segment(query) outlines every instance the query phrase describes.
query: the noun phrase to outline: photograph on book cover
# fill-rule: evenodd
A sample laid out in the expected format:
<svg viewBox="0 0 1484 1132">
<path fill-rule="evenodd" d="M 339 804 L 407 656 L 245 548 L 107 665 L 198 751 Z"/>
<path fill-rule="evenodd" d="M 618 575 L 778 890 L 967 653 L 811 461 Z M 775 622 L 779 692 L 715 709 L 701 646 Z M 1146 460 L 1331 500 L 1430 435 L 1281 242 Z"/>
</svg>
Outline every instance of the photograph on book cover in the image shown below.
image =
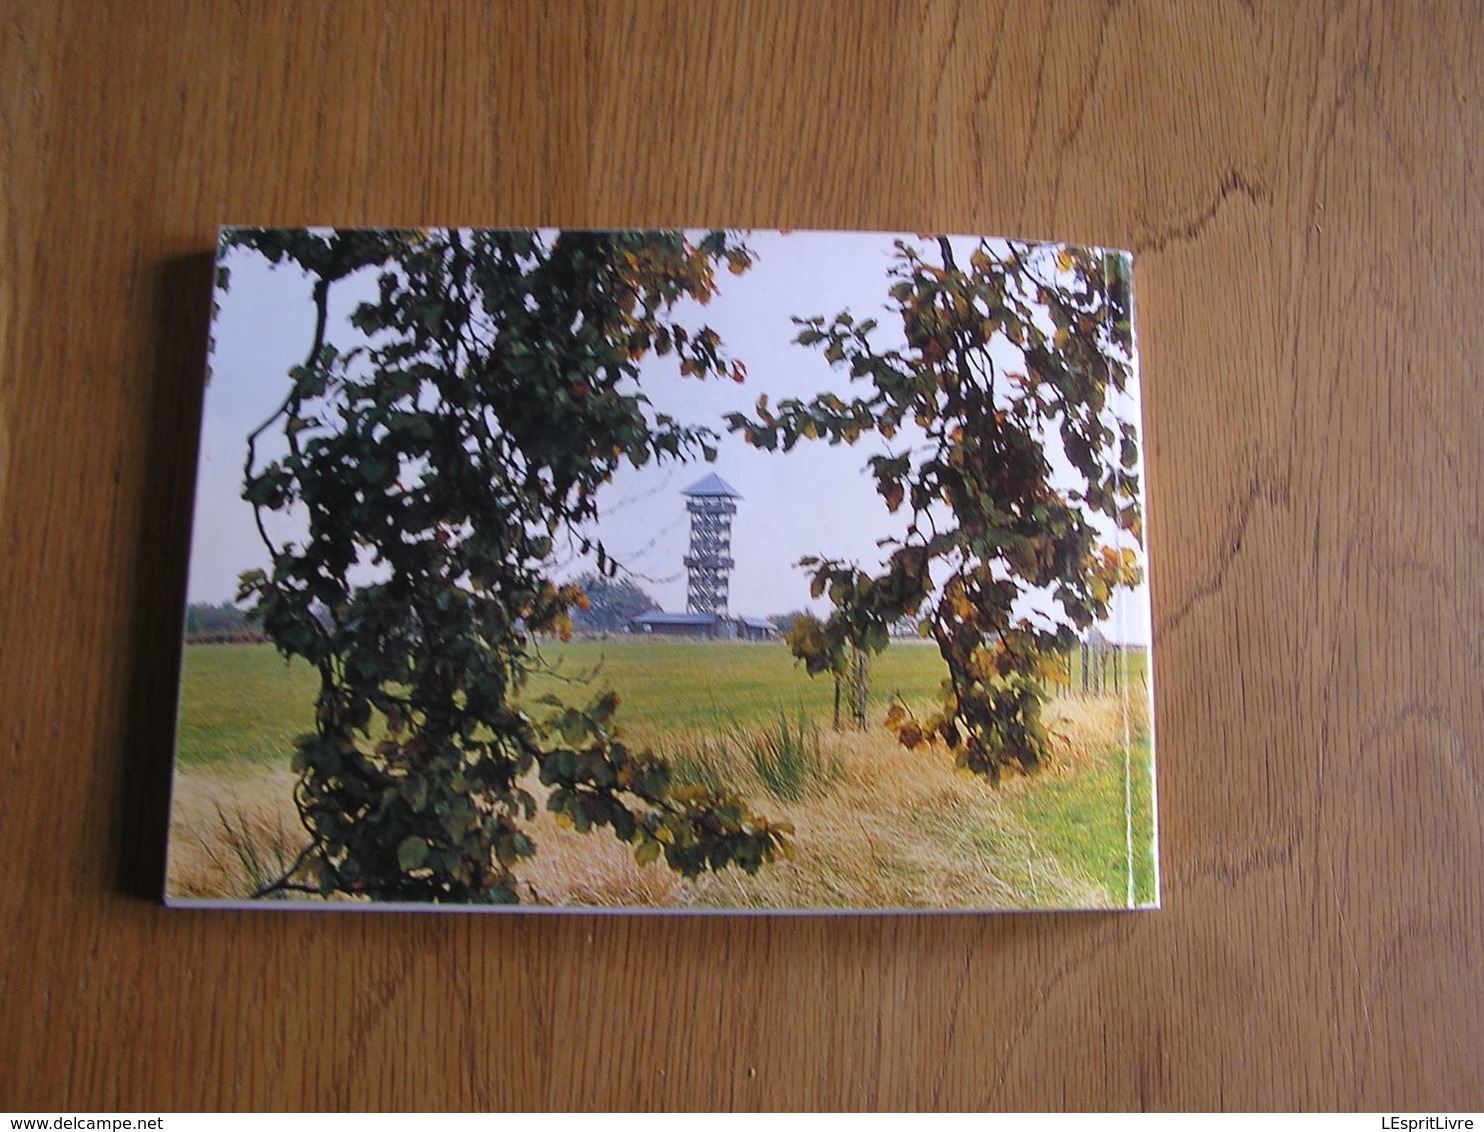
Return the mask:
<svg viewBox="0 0 1484 1132">
<path fill-rule="evenodd" d="M 220 234 L 186 609 L 166 888 L 170 905 L 681 910 L 985 910 L 1155 907 L 1158 903 L 1149 613 L 1131 257 L 1116 250 L 981 237 L 796 231 L 299 230 L 230 228 Z"/>
</svg>

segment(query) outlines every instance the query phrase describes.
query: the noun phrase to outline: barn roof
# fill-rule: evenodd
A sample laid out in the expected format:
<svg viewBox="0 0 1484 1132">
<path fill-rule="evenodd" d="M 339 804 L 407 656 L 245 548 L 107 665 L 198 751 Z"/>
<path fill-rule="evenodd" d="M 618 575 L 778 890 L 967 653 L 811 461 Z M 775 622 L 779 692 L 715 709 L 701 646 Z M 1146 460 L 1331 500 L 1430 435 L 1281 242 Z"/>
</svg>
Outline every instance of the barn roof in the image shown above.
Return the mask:
<svg viewBox="0 0 1484 1132">
<path fill-rule="evenodd" d="M 713 472 L 681 493 L 685 497 L 721 497 L 741 499 L 740 493 Z"/>
<path fill-rule="evenodd" d="M 636 624 L 669 625 L 693 625 L 698 626 L 716 624 L 721 615 L 713 612 L 703 613 L 672 613 L 660 611 L 650 611 L 633 618 L 632 622 Z"/>
</svg>

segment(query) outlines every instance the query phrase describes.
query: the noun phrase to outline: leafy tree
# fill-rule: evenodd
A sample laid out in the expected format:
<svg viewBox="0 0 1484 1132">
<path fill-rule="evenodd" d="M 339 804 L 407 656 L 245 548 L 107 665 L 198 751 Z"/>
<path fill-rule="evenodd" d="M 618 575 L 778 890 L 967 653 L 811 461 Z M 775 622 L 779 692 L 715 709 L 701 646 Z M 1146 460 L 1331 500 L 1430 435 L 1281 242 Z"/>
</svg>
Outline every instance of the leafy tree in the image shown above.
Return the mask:
<svg viewBox="0 0 1484 1132">
<path fill-rule="evenodd" d="M 785 634 L 802 618 L 810 615 L 807 610 L 797 609 L 782 613 L 771 615 L 768 619 L 781 633 Z"/>
<path fill-rule="evenodd" d="M 794 657 L 803 662 L 810 677 L 828 672 L 834 682 L 833 725 L 837 731 L 841 729 L 843 693 L 849 715 L 860 730 L 866 727 L 868 654 L 856 635 L 856 626 L 848 615 L 834 616 L 823 622 L 812 613 L 804 612 L 795 617 L 785 633 L 785 641 Z"/>
<path fill-rule="evenodd" d="M 595 495 L 620 464 L 712 455 L 713 434 L 652 410 L 639 385 L 639 362 L 648 355 L 671 355 L 684 375 L 744 377 L 712 329 L 687 325 L 675 312 L 681 300 L 707 301 L 716 290 L 715 268 L 745 271 L 751 254 L 726 232 L 712 232 L 693 244 L 679 233 L 341 232 L 238 230 L 225 243 L 300 267 L 313 282 L 315 332 L 281 406 L 249 436 L 243 495 L 253 506 L 272 567 L 243 574 L 240 588 L 280 652 L 306 659 L 320 674 L 315 730 L 295 743 L 296 803 L 311 844 L 287 874 L 262 890 L 336 891 L 392 901 L 514 902 L 519 897 L 513 866 L 536 851 L 525 828 L 538 806 L 521 782 L 535 768 L 557 820 L 582 832 L 606 825 L 646 864 L 660 857 L 685 876 L 734 864 L 751 871 L 788 849 L 786 825 L 766 822 L 729 794 L 676 785 L 664 761 L 628 745 L 616 723 L 617 697 L 608 692 L 579 707 L 550 696 L 524 707 L 519 696 L 537 662 L 533 634 L 571 631 L 571 611 L 588 600 L 579 585 L 555 583 L 546 566 L 562 538 L 595 555 L 600 575 L 615 570 L 605 550 L 575 533 L 597 515 Z M 355 340 L 336 343 L 327 327 L 329 290 L 349 275 L 374 272 L 375 296 L 354 309 Z M 308 520 L 304 544 L 274 545 L 262 516 L 291 510 Z M 271 433 L 279 455 L 259 457 Z"/>
<path fill-rule="evenodd" d="M 980 241 L 961 266 L 948 238 L 916 245 L 899 240 L 889 295 L 901 328 L 901 344 L 880 344 L 875 320 L 856 321 L 849 313 L 798 320 L 797 343 L 818 349 L 864 389 L 850 400 L 829 394 L 770 405 L 762 397 L 753 415 L 733 414 L 728 422 L 758 448 L 788 450 L 803 439 L 853 444 L 870 431 L 901 448 L 868 460 L 879 494 L 889 511 L 908 510 L 907 531 L 876 575 L 839 561 L 808 559 L 814 596 L 828 595 L 834 612 L 815 629 L 818 664 L 826 666 L 845 641 L 875 653 L 885 647 L 891 624 L 928 606 L 924 620 L 951 673 L 940 711 L 922 721 L 897 704 L 886 717 L 906 747 L 942 739 L 963 766 L 996 779 L 1006 769 L 1033 770 L 1048 756 L 1050 742 L 1040 716 L 1044 679 L 1085 628 L 1106 616 L 1113 588 L 1139 581 L 1136 553 L 1103 537 L 1093 516 L 1142 540 L 1135 423 L 1122 415 L 1132 364 L 1130 267 L 1126 256 L 1101 250 Z M 1076 483 L 1058 487 L 1051 452 L 1057 448 Z"/>
<path fill-rule="evenodd" d="M 584 599 L 571 613 L 573 628 L 581 632 L 618 632 L 623 630 L 635 616 L 661 608 L 657 602 L 631 579 L 605 577 L 596 573 L 586 573 L 573 583 L 582 591 Z"/>
</svg>

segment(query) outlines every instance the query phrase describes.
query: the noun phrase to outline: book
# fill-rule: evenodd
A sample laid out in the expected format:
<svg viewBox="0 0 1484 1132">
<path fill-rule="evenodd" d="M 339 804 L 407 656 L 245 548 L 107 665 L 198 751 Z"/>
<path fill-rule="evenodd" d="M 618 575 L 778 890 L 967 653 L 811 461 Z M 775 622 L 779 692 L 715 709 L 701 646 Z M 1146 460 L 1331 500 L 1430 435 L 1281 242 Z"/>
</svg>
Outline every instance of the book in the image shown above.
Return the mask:
<svg viewBox="0 0 1484 1132">
<path fill-rule="evenodd" d="M 704 911 L 961 911 L 1158 906 L 1150 608 L 1131 255 L 1103 248 L 971 236 L 792 231 L 226 229 L 220 233 L 186 608 L 166 887 L 171 906 Z"/>
</svg>

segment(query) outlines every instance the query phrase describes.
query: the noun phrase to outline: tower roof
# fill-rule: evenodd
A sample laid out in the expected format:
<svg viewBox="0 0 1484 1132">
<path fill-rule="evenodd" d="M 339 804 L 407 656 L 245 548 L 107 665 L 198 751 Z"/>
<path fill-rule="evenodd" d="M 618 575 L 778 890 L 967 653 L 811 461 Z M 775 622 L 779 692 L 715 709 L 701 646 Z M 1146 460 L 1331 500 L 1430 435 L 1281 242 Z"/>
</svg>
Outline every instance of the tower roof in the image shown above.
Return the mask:
<svg viewBox="0 0 1484 1132">
<path fill-rule="evenodd" d="M 740 493 L 713 472 L 681 493 L 685 497 L 721 497 L 741 499 Z"/>
</svg>

